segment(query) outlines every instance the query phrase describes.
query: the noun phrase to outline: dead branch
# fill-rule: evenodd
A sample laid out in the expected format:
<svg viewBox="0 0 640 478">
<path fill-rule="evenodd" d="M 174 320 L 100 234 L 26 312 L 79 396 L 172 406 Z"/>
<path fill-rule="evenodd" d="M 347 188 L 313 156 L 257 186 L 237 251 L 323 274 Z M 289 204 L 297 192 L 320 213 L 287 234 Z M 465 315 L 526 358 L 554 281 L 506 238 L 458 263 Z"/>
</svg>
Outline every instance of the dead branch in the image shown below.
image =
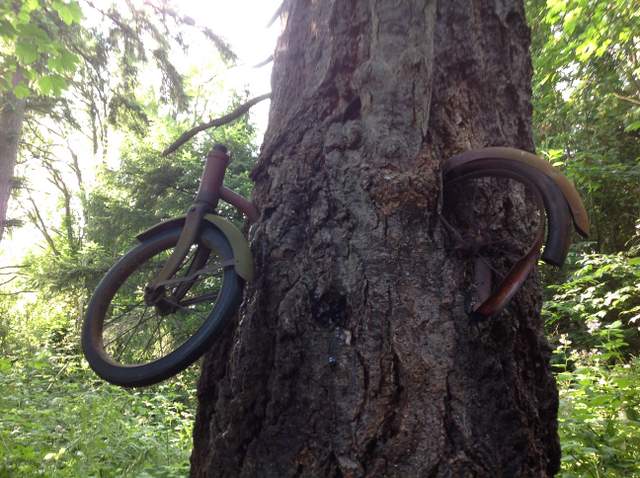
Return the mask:
<svg viewBox="0 0 640 478">
<path fill-rule="evenodd" d="M 185 132 L 176 140 L 162 152 L 162 156 L 167 156 L 175 151 L 199 132 L 207 129 L 221 126 L 232 122 L 239 118 L 243 115 L 248 112 L 251 107 L 260 102 L 271 97 L 271 92 L 263 95 L 253 98 L 240 106 L 233 111 L 221 117 L 199 125 Z"/>
<path fill-rule="evenodd" d="M 267 24 L 267 27 L 271 27 L 279 17 L 281 17 L 285 12 L 288 7 L 287 2 L 288 1 L 284 0 L 282 2 L 273 15 Z"/>
<path fill-rule="evenodd" d="M 268 64 L 273 61 L 274 57 L 273 53 L 272 55 L 269 56 L 269 57 L 262 61 L 252 66 L 252 68 L 260 68 Z"/>
</svg>

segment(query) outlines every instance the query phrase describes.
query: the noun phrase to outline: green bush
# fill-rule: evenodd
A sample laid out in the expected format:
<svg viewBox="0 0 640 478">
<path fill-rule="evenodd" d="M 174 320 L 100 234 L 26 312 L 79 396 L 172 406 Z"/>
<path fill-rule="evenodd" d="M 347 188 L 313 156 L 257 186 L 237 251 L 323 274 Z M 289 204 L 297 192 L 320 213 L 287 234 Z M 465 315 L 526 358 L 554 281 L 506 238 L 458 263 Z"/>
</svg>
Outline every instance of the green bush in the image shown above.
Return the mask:
<svg viewBox="0 0 640 478">
<path fill-rule="evenodd" d="M 618 360 L 622 332 L 618 323 L 606 327 L 601 335 L 603 341 L 595 350 L 581 351 L 571 348 L 571 341 L 565 336 L 561 338 L 561 344 L 556 351 L 557 378 L 560 394 L 559 420 L 562 451 L 562 477 L 640 477 L 640 358 L 634 358 L 627 363 Z M 617 360 L 611 365 L 611 359 Z"/>
<path fill-rule="evenodd" d="M 132 476 L 175 477 L 187 475 L 195 401 L 194 394 L 196 372 L 191 370 L 172 381 L 150 388 L 132 391 L 115 387 L 98 380 L 78 355 L 54 354 L 46 347 L 36 354 L 15 354 L 0 360 L 0 477 L 107 477 Z"/>
</svg>

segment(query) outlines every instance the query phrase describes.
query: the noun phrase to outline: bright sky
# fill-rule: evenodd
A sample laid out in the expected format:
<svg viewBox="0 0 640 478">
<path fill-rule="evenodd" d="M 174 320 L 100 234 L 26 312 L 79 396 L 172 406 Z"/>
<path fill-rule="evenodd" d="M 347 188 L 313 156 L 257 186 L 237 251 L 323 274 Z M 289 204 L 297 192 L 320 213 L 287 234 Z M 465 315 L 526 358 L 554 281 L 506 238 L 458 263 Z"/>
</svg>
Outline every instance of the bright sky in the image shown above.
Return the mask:
<svg viewBox="0 0 640 478">
<path fill-rule="evenodd" d="M 223 73 L 224 82 L 240 89 L 247 85 L 253 97 L 270 91 L 271 64 L 257 69 L 252 66 L 263 61 L 273 54 L 277 38 L 280 32 L 280 23 L 277 19 L 270 27 L 266 26 L 283 0 L 183 0 L 178 3 L 180 12 L 195 19 L 198 25 L 207 26 L 228 41 L 239 58 L 238 64 L 243 65 Z M 258 142 L 261 143 L 268 116 L 269 101 L 265 101 L 252 109 L 251 116 L 257 124 L 259 133 Z"/>
<path fill-rule="evenodd" d="M 271 64 L 258 68 L 251 67 L 272 55 L 281 26 L 278 19 L 270 27 L 266 26 L 283 0 L 174 0 L 175 9 L 179 14 L 193 18 L 197 26 L 208 27 L 227 41 L 238 56 L 238 66 L 230 69 L 222 69 L 213 72 L 216 82 L 225 85 L 225 91 L 237 90 L 241 92 L 248 90 L 250 98 L 270 91 Z M 33 227 L 27 226 L 13 231 L 11 235 L 5 234 L 0 246 L 0 266 L 16 264 L 32 245 L 43 240 L 39 232 Z M 212 62 L 210 49 L 195 47 L 190 49 L 189 54 L 174 60 L 182 73 L 198 67 L 206 71 L 208 63 Z M 43 209 L 55 210 L 56 196 L 53 187 L 43 178 L 30 177 L 30 182 L 34 185 L 36 200 Z M 268 117 L 269 101 L 264 101 L 250 110 L 251 117 L 257 127 L 257 144 L 261 144 Z M 109 156 L 117 157 L 118 138 L 114 136 L 110 142 Z M 220 98 L 214 98 L 216 106 L 225 107 L 231 99 L 223 94 Z M 82 5 L 88 21 L 100 21 L 98 16 L 94 17 L 88 6 Z M 94 2 L 96 5 L 109 4 L 106 0 Z M 142 4 L 146 0 L 138 0 L 134 2 Z M 10 210 L 15 210 L 15 205 L 10 205 Z"/>
</svg>

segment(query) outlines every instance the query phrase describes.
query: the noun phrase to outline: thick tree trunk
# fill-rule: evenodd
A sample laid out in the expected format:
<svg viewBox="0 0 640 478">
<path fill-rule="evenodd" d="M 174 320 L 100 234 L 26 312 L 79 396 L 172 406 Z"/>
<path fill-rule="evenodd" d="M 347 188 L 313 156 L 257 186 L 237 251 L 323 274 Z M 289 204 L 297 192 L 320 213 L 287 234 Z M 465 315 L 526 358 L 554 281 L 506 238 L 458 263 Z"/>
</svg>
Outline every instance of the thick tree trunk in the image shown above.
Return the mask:
<svg viewBox="0 0 640 478">
<path fill-rule="evenodd" d="M 259 278 L 249 288 L 239 322 L 205 359 L 198 392 L 200 404 L 194 432 L 192 476 L 290 477 L 551 476 L 559 466 L 559 447 L 556 424 L 557 396 L 539 314 L 540 292 L 532 279 L 505 313 L 495 320 L 473 325 L 465 312 L 465 293 L 469 288 L 469 261 L 455 252 L 437 213 L 440 204 L 440 165 L 448 156 L 473 147 L 504 144 L 531 150 L 529 34 L 521 1 L 510 0 L 388 1 L 301 1 L 290 2 L 287 24 L 275 56 L 270 124 L 255 175 L 255 200 L 262 214 L 251 239 Z M 529 223 L 521 189 L 510 186 L 492 198 L 490 219 L 502 219 L 516 238 Z"/>
<path fill-rule="evenodd" d="M 18 148 L 24 113 L 25 104 L 24 100 L 16 99 L 12 94 L 6 93 L 0 100 L 0 242 L 2 239 L 5 227 L 9 199 L 13 183 L 13 175 L 18 153 Z"/>
</svg>

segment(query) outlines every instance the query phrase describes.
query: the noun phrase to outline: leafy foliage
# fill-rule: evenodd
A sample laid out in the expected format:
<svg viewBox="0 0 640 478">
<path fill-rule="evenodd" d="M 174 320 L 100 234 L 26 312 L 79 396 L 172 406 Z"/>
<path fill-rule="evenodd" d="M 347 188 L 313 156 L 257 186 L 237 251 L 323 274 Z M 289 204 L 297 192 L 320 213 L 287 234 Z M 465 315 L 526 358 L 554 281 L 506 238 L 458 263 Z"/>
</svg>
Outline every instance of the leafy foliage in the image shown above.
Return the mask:
<svg viewBox="0 0 640 478">
<path fill-rule="evenodd" d="M 565 272 L 545 273 L 554 285 L 547 287 L 543 312 L 551 342 L 556 346 L 555 359 L 561 399 L 560 414 L 560 431 L 563 450 L 562 477 L 640 476 L 638 461 L 640 448 L 638 414 L 640 399 L 638 353 L 640 349 L 640 241 L 640 67 L 637 54 L 640 43 L 640 13 L 633 2 L 576 0 L 527 0 L 527 6 L 532 32 L 534 126 L 539 149 L 551 163 L 563 169 L 582 191 L 592 224 L 592 242 L 579 244 L 570 255 L 571 260 Z"/>
<path fill-rule="evenodd" d="M 76 0 L 67 1 L 55 0 L 46 2 L 41 0 L 11 0 L 0 4 L 0 51 L 2 55 L 0 61 L 0 91 L 12 91 L 19 98 L 23 98 L 32 93 L 57 96 L 68 86 L 80 60 L 79 56 L 70 47 L 70 43 L 78 42 L 79 24 L 83 16 L 81 8 Z"/>
<path fill-rule="evenodd" d="M 593 235 L 597 248 L 603 252 L 622 251 L 633 233 L 636 221 L 640 216 L 640 69 L 637 53 L 640 42 L 640 12 L 632 2 L 621 0 L 608 1 L 574 0 L 527 0 L 528 13 L 533 30 L 532 51 L 535 72 L 533 94 L 537 144 L 551 162 L 563 168 L 584 193 L 593 225 Z"/>
<path fill-rule="evenodd" d="M 195 22 L 168 9 L 166 2 L 137 9 L 132 1 L 120 9 L 106 2 L 83 2 L 88 14 L 103 20 L 97 25 L 83 16 L 76 0 L 14 0 L 0 3 L 0 93 L 28 97 L 21 153 L 23 180 L 19 192 L 28 218 L 44 237 L 43 245 L 30 252 L 17 269 L 0 270 L 0 411 L 0 476 L 183 476 L 187 473 L 197 371 L 192 368 L 173 381 L 142 391 L 125 391 L 99 381 L 80 356 L 79 328 L 89 295 L 99 279 L 121 253 L 133 245 L 135 233 L 164 218 L 183 213 L 194 196 L 205 153 L 214 141 L 227 142 L 235 153 L 230 186 L 246 194 L 250 189 L 248 173 L 254 158 L 253 129 L 246 119 L 207 135 L 170 158 L 162 158 L 157 151 L 192 122 L 192 100 L 184 87 L 184 79 L 172 63 L 176 46 L 186 51 L 182 36 Z M 221 61 L 233 61 L 235 56 L 226 43 L 212 31 L 202 32 L 221 52 Z M 55 189 L 45 205 L 34 190 L 43 175 Z M 119 164 L 105 160 L 112 136 L 123 142 Z M 92 149 L 97 174 L 93 182 L 92 166 L 82 156 Z M 141 84 L 139 79 L 155 69 L 154 84 Z M 197 114 L 212 114 L 205 101 Z M 48 209 L 57 212 L 54 220 L 48 221 Z M 239 220 L 234 211 L 226 210 L 227 215 Z"/>
<path fill-rule="evenodd" d="M 171 137 L 159 122 L 153 125 L 154 134 L 144 139 L 132 136 L 123 147 L 118 170 L 103 169 L 100 182 L 94 190 L 88 202 L 89 220 L 87 227 L 87 240 L 111 252 L 111 256 L 122 253 L 124 249 L 130 247 L 135 233 L 140 232 L 158 222 L 184 213 L 193 200 L 203 167 L 202 160 L 213 143 L 225 143 L 233 153 L 233 161 L 229 167 L 227 185 L 241 194 L 250 195 L 251 186 L 248 175 L 254 160 L 255 150 L 251 143 L 253 128 L 244 120 L 222 128 L 203 137 L 199 142 L 186 145 L 176 154 L 163 158 L 158 151 L 158 145 L 166 143 L 166 138 Z M 222 214 L 237 220 L 241 219 L 237 212 L 221 202 L 220 207 Z"/>
<path fill-rule="evenodd" d="M 624 348 L 616 346 L 627 355 L 640 352 L 640 294 L 640 258 L 628 258 L 622 255 L 585 254 L 575 263 L 576 270 L 566 282 L 558 285 L 550 285 L 547 289 L 551 296 L 546 305 L 544 311 L 547 327 L 556 337 L 562 334 L 569 334 L 575 346 L 587 351 L 601 341 L 599 335 L 603 328 L 615 325 L 620 329 L 626 344 Z"/>
<path fill-rule="evenodd" d="M 620 329 L 620 322 L 614 322 L 598 332 L 600 340 L 595 351 L 582 351 L 571 348 L 571 340 L 565 335 L 561 337 L 561 343 L 555 352 L 558 385 L 560 389 L 560 429 L 563 454 L 563 477 L 610 477 L 615 476 L 640 477 L 639 463 L 640 455 L 640 359 L 634 358 L 628 363 L 621 361 L 624 331 Z"/>
<path fill-rule="evenodd" d="M 3 392 L 0 398 L 0 409 L 4 410 L 0 418 L 0 477 L 23 476 L 71 477 L 88 476 L 130 476 L 179 477 L 187 475 L 194 405 L 193 382 L 196 376 L 193 370 L 177 379 L 152 388 L 131 392 L 98 381 L 77 354 L 70 355 L 54 353 L 49 347 L 36 351 L 21 350 L 0 358 L 0 386 Z"/>
<path fill-rule="evenodd" d="M 177 124 L 154 119 L 154 134 L 142 140 L 133 133 L 123 146 L 120 167 L 116 170 L 102 169 L 99 182 L 86 199 L 89 216 L 84 243 L 77 251 L 70 249 L 63 234 L 54 238 L 58 254 L 34 253 L 26 258 L 16 285 L 32 292 L 25 296 L 0 296 L 0 311 L 7 311 L 0 319 L 0 343 L 3 358 L 0 363 L 1 410 L 6 411 L 0 419 L 0 443 L 6 443 L 0 462 L 0 476 L 145 476 L 164 477 L 183 476 L 187 473 L 194 405 L 194 386 L 197 370 L 187 371 L 171 382 L 137 392 L 125 391 L 101 382 L 87 367 L 78 348 L 79 325 L 87 299 L 100 277 L 121 253 L 132 245 L 134 233 L 168 217 L 183 213 L 193 198 L 202 168 L 201 159 L 213 142 L 224 142 L 230 146 L 235 155 L 229 184 L 245 194 L 250 187 L 248 176 L 255 152 L 251 142 L 254 129 L 244 120 L 222 129 L 183 149 L 176 157 L 162 158 L 154 146 L 164 144 Z M 232 219 L 237 219 L 232 211 L 226 211 Z"/>
</svg>

